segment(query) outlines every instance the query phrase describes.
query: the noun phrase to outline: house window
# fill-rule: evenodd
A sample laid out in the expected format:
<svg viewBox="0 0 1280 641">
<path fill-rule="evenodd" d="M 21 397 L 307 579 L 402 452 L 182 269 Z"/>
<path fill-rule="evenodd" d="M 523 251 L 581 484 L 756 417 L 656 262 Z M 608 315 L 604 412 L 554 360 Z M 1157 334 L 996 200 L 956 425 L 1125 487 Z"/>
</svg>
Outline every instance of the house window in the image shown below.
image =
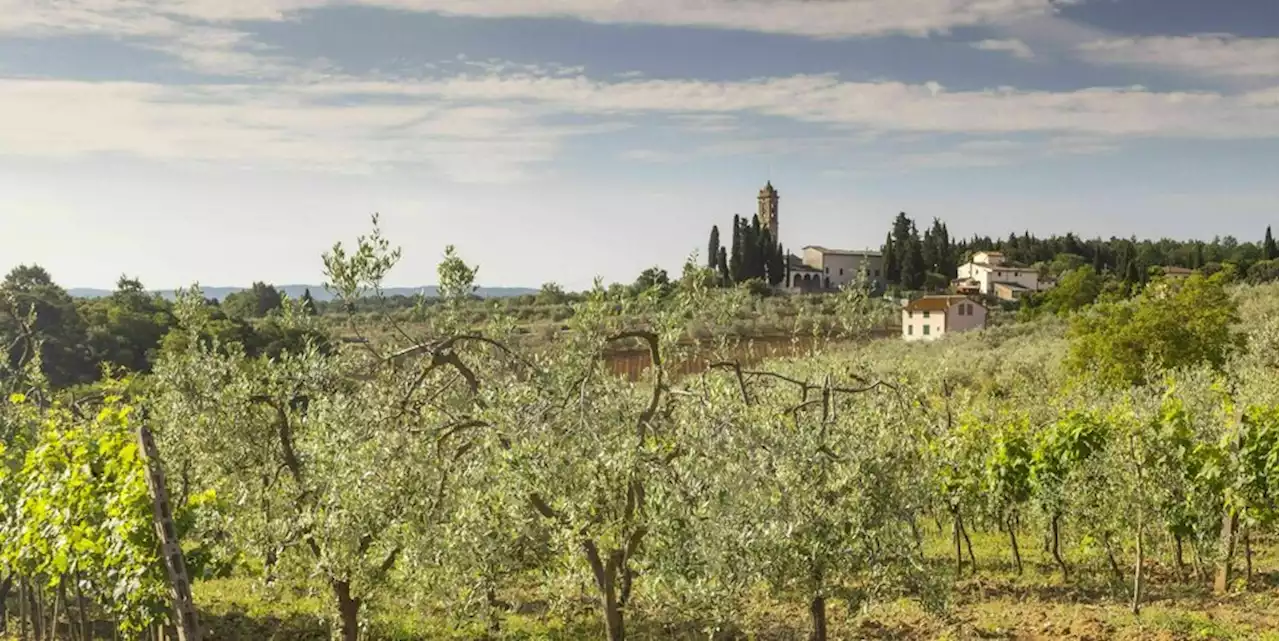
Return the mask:
<svg viewBox="0 0 1280 641">
<path fill-rule="evenodd" d="M 924 325 L 923 328 L 923 335 L 927 336 L 930 335 L 930 326 L 928 325 Z"/>
<path fill-rule="evenodd" d="M 913 335 L 914 326 L 912 325 L 908 325 L 907 328 L 908 332 L 907 330 L 908 335 Z"/>
<path fill-rule="evenodd" d="M 828 273 L 829 275 L 829 267 L 824 267 L 824 273 Z"/>
<path fill-rule="evenodd" d="M 923 318 L 928 319 L 929 317 L 929 311 L 924 311 L 923 314 Z"/>
<path fill-rule="evenodd" d="M 880 275 L 880 271 L 879 269 L 875 269 L 874 271 L 873 269 L 873 276 L 878 278 Z"/>
</svg>

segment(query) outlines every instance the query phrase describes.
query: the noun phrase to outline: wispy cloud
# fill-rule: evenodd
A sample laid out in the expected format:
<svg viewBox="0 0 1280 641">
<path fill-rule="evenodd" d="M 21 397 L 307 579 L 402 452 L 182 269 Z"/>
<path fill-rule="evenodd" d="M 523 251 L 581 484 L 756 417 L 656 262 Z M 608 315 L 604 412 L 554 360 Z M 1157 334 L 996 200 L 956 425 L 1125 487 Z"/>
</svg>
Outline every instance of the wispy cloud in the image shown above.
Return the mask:
<svg viewBox="0 0 1280 641">
<path fill-rule="evenodd" d="M 1004 22 L 1032 15 L 1051 13 L 1062 0 L 860 0 L 856 2 L 785 0 L 615 0 L 359 0 L 65 0 L 58 2 L 0 0 L 0 30 L 24 30 L 30 32 L 106 32 L 135 35 L 164 33 L 172 29 L 175 22 L 226 23 L 241 21 L 275 21 L 287 19 L 301 10 L 343 4 L 384 7 L 397 10 L 493 18 L 531 17 L 571 19 L 593 23 L 642 24 L 741 30 L 826 38 L 853 37 L 898 33 L 921 36 L 957 28 Z"/>
<path fill-rule="evenodd" d="M 1082 43 L 1077 47 L 1080 54 L 1088 61 L 1103 64 L 1136 65 L 1153 66 L 1220 76 L 1275 78 L 1278 74 L 1277 54 L 1279 41 L 1275 38 L 1246 38 L 1220 34 L 1204 34 L 1189 36 L 1162 36 L 1097 39 Z"/>
<path fill-rule="evenodd" d="M 591 78 L 498 74 L 396 82 L 337 77 L 305 84 L 164 86 L 138 83 L 0 79 L 0 121 L 22 124 L 0 129 L 0 149 L 12 156 L 71 156 L 107 152 L 170 160 L 245 161 L 344 170 L 422 162 L 457 180 L 517 180 L 531 167 L 556 157 L 567 138 L 617 130 L 639 114 L 663 114 L 710 121 L 741 114 L 771 116 L 830 128 L 831 135 L 764 141 L 750 139 L 707 145 L 720 153 L 741 154 L 834 141 L 837 135 L 894 133 L 1029 134 L 1086 139 L 1107 147 L 1134 137 L 1203 138 L 1255 138 L 1276 136 L 1275 92 L 1228 95 L 1213 93 L 1159 93 L 1136 88 L 1099 88 L 1065 92 L 1003 90 L 950 92 L 936 84 L 843 82 L 831 76 L 795 76 L 740 82 L 689 80 L 598 81 Z"/>
<path fill-rule="evenodd" d="M 1034 58 L 1034 53 L 1028 45 L 1022 41 L 1017 39 L 989 39 L 971 43 L 971 46 L 976 49 L 987 51 L 991 51 L 1006 52 L 1016 58 L 1023 59 L 1030 59 Z"/>
</svg>

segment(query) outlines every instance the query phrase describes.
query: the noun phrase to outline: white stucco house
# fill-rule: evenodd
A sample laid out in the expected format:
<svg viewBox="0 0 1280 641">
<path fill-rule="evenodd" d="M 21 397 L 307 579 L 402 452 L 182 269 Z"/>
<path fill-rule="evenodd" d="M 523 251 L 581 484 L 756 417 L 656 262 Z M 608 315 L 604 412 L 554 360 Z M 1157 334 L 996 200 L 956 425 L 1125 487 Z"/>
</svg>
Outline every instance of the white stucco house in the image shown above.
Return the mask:
<svg viewBox="0 0 1280 641">
<path fill-rule="evenodd" d="M 943 295 L 939 296 L 927 296 L 908 302 L 902 309 L 902 336 L 905 341 L 924 341 L 935 340 L 947 334 L 985 328 L 987 321 L 987 308 L 971 297 L 962 295 Z"/>
<path fill-rule="evenodd" d="M 974 289 L 985 295 L 1007 294 L 1012 301 L 1013 292 L 1033 292 L 1042 289 L 1037 269 L 1007 265 L 1003 253 L 993 251 L 975 252 L 969 262 L 958 267 L 955 286 L 958 291 Z M 1001 292 L 997 292 L 995 287 L 997 283 L 1007 284 L 1011 287 L 1001 288 Z"/>
</svg>

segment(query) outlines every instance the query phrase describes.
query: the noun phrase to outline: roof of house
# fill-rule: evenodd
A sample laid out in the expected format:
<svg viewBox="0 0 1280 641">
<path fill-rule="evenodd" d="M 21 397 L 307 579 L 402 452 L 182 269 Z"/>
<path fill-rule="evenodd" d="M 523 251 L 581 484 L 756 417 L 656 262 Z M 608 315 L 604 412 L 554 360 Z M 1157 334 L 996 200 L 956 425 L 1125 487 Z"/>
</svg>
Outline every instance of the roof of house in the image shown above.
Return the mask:
<svg viewBox="0 0 1280 641">
<path fill-rule="evenodd" d="M 1030 289 L 1022 285 L 1015 283 L 999 281 L 991 283 L 995 286 L 1005 287 L 1013 291 L 1030 291 Z"/>
<path fill-rule="evenodd" d="M 881 256 L 881 252 L 873 250 L 856 250 L 834 249 L 816 245 L 803 246 L 803 249 L 813 249 L 825 254 L 856 256 L 867 256 L 876 257 Z"/>
<path fill-rule="evenodd" d="M 969 296 L 961 295 L 937 295 L 935 296 L 926 296 L 909 302 L 904 308 L 904 310 L 911 311 L 945 311 L 953 305 L 960 302 L 972 302 L 984 307 L 981 302 L 975 300 Z"/>
<path fill-rule="evenodd" d="M 815 268 L 804 263 L 802 259 L 794 255 L 788 254 L 787 259 L 788 263 L 787 266 L 790 271 L 804 273 L 824 273 L 822 269 Z"/>
<path fill-rule="evenodd" d="M 980 253 L 983 254 L 997 256 L 1004 256 L 1003 252 L 991 250 L 989 251 L 975 251 L 975 255 Z"/>
<path fill-rule="evenodd" d="M 994 265 L 983 262 L 975 262 L 972 264 L 989 269 L 1010 272 L 1038 272 L 1038 269 L 1029 267 L 1021 267 L 1004 264 Z"/>
<path fill-rule="evenodd" d="M 1167 275 L 1189 275 L 1195 272 L 1194 270 L 1187 268 L 1175 266 L 1163 266 L 1163 272 Z"/>
</svg>

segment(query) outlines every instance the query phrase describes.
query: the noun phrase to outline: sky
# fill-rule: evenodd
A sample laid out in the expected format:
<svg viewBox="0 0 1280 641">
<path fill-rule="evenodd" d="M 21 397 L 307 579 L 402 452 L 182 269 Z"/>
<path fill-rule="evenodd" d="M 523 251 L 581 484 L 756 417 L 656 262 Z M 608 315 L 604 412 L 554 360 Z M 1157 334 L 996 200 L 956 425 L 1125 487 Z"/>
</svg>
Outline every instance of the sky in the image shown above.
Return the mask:
<svg viewBox="0 0 1280 641">
<path fill-rule="evenodd" d="M 321 282 L 321 252 L 370 230 L 370 214 L 379 213 L 384 234 L 404 251 L 388 285 L 431 285 L 445 245 L 453 244 L 486 286 L 589 286 L 594 278 L 626 283 L 651 264 L 676 273 L 689 254 L 705 250 L 709 228 L 755 212 L 757 191 L 768 179 L 780 192 L 781 241 L 788 247 L 877 248 L 899 210 L 925 224 L 940 217 L 955 236 L 1019 233 L 1255 240 L 1278 219 L 1277 3 L 1273 0 L 0 0 L 0 269 L 38 262 L 64 287 L 109 287 L 124 273 L 153 288 Z"/>
</svg>

